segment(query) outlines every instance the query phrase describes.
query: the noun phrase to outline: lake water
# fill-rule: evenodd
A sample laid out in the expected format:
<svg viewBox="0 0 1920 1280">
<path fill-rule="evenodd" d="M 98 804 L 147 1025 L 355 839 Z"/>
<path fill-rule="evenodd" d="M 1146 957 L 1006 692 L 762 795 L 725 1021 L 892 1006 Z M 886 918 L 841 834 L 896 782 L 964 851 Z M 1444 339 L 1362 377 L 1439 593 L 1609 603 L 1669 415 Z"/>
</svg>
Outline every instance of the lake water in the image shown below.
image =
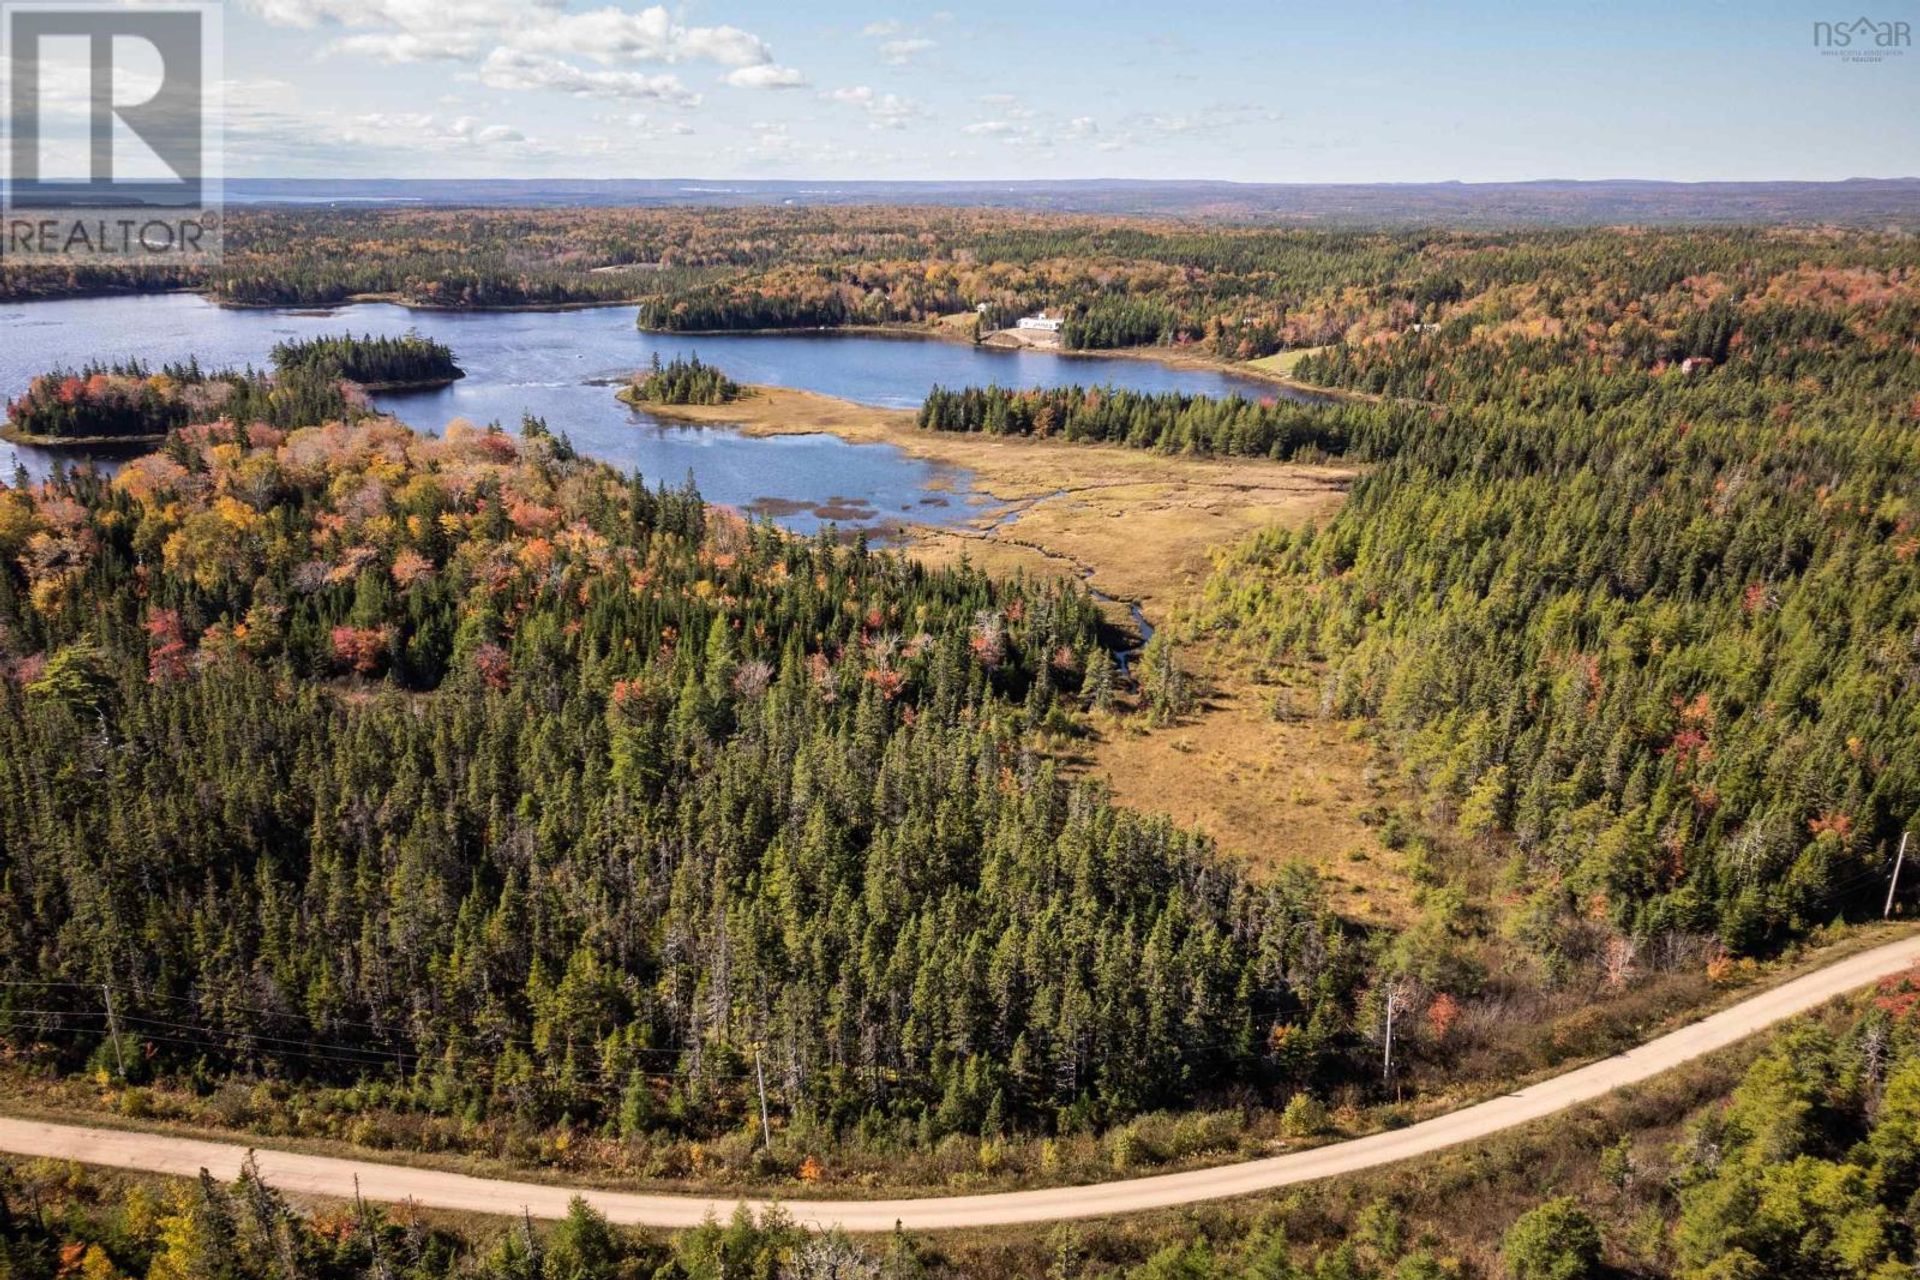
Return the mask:
<svg viewBox="0 0 1920 1280">
<path fill-rule="evenodd" d="M 523 413 L 542 415 L 555 432 L 565 431 L 582 452 L 660 482 L 679 483 L 690 473 L 709 500 L 771 515 L 785 527 L 808 533 L 826 522 L 883 529 L 903 523 L 959 523 L 986 506 L 966 472 L 917 460 L 889 444 L 850 444 L 826 433 L 753 439 L 722 427 L 690 427 L 663 422 L 614 400 L 614 389 L 657 353 L 664 360 L 697 352 L 739 381 L 794 387 L 880 407 L 916 408 L 933 384 L 1026 387 L 1104 383 L 1142 390 L 1273 396 L 1273 385 L 1209 370 L 1181 370 L 1149 361 L 987 349 L 926 339 L 820 334 L 685 336 L 642 333 L 629 306 L 550 312 L 434 312 L 373 303 L 326 309 L 227 309 L 190 294 L 0 304 L 0 394 L 12 398 L 37 374 L 54 367 L 138 359 L 153 366 L 194 357 L 206 368 L 266 366 L 272 346 L 285 339 L 346 332 L 396 335 L 412 329 L 448 344 L 467 376 L 444 390 L 376 396 L 377 403 L 417 429 L 438 432 L 456 417 L 517 430 Z M 0 467 L 10 474 L 16 459 L 37 475 L 73 452 L 0 444 Z M 112 451 L 88 450 L 86 455 L 111 465 Z"/>
</svg>

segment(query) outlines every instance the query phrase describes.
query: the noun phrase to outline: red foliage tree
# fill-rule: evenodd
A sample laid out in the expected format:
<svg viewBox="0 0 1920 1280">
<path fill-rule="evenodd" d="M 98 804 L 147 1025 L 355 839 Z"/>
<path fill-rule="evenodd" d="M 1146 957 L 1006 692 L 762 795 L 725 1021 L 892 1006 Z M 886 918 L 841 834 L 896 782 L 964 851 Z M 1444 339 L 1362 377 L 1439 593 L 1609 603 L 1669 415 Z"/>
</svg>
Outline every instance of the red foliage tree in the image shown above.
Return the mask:
<svg viewBox="0 0 1920 1280">
<path fill-rule="evenodd" d="M 348 626 L 334 627 L 331 633 L 332 648 L 336 660 L 358 674 L 370 674 L 379 668 L 389 643 L 389 633 L 383 628 L 359 628 Z"/>
</svg>

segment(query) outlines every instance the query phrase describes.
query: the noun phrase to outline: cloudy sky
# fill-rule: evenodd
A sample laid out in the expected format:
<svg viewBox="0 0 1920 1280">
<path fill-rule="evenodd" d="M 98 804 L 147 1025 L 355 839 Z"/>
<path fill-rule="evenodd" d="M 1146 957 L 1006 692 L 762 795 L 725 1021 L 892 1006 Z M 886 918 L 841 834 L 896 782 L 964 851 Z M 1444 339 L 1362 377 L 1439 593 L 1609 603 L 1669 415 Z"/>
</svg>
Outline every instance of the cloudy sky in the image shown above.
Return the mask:
<svg viewBox="0 0 1920 1280">
<path fill-rule="evenodd" d="M 586 0 L 229 0 L 225 7 L 226 169 L 231 176 L 469 176 L 859 178 L 1205 177 L 1257 181 L 1507 180 L 1544 177 L 1831 178 L 1920 174 L 1920 48 L 1872 65 L 1825 57 L 1813 46 L 1812 25 L 1828 6 L 1777 0 L 1573 3 L 1224 0 L 975 0 L 949 8 L 823 0 L 701 0 L 665 6 Z M 1866 0 L 1870 10 L 1920 23 L 1914 0 Z"/>
</svg>

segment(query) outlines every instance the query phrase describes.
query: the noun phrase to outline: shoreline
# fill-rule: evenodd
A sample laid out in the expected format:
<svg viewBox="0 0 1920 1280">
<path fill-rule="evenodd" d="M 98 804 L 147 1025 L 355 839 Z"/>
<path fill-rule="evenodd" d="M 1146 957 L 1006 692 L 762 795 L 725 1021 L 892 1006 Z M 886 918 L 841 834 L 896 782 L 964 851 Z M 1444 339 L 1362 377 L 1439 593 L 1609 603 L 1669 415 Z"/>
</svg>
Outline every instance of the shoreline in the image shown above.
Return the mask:
<svg viewBox="0 0 1920 1280">
<path fill-rule="evenodd" d="M 10 425 L 0 426 L 0 440 L 10 444 L 44 448 L 94 448 L 125 445 L 131 446 L 160 444 L 165 442 L 167 433 L 120 436 L 79 436 L 71 437 L 51 436 L 20 432 Z"/>
<path fill-rule="evenodd" d="M 615 399 L 631 408 L 657 416 L 671 417 L 675 409 L 725 409 L 737 404 L 752 394 L 754 388 L 743 386 L 741 394 L 732 399 L 715 404 L 679 403 L 647 400 L 639 396 L 637 386 L 631 382 L 618 387 L 613 394 Z"/>
<path fill-rule="evenodd" d="M 1176 347 L 1140 346 L 1136 347 L 1056 352 L 1063 357 L 1109 357 L 1158 363 L 1174 369 L 1228 374 L 1272 385 L 1331 402 L 1359 401 L 1376 402 L 1382 398 L 1369 393 L 1305 382 L 1249 362 L 1234 362 Z"/>
<path fill-rule="evenodd" d="M 905 551 L 931 563 L 952 562 L 965 555 L 987 571 L 1069 574 L 1110 598 L 1116 625 L 1130 627 L 1129 607 L 1138 606 L 1152 622 L 1164 617 L 1170 600 L 1197 587 L 1211 570 L 1211 552 L 1275 523 L 1296 524 L 1330 515 L 1361 470 L 1344 462 L 1313 464 L 1254 458 L 1167 455 L 1111 443 L 921 430 L 916 410 L 882 408 L 790 388 L 748 384 L 741 399 L 722 405 L 629 405 L 664 422 L 729 429 L 749 438 L 823 433 L 853 444 L 884 444 L 934 466 L 964 471 L 990 505 L 947 524 L 908 523 L 900 529 Z"/>
<path fill-rule="evenodd" d="M 437 390 L 450 386 L 467 376 L 463 370 L 456 369 L 452 374 L 442 377 L 394 380 L 374 382 L 360 382 L 349 379 L 343 379 L 367 394 L 387 394 Z"/>
<path fill-rule="evenodd" d="M 1116 348 L 1067 348 L 1021 344 L 996 344 L 936 326 L 903 322 L 891 325 L 860 325 L 673 330 L 639 327 L 639 332 L 662 337 L 703 338 L 799 336 L 830 337 L 839 335 L 937 341 L 1010 354 L 1033 353 L 1069 359 L 1117 358 L 1155 363 L 1174 369 L 1240 377 L 1331 401 L 1373 401 L 1381 398 L 1367 393 L 1309 383 L 1248 362 L 1226 360 L 1186 348 L 1153 344 Z"/>
<path fill-rule="evenodd" d="M 221 309 L 299 312 L 309 313 L 328 312 L 351 306 L 385 304 L 412 311 L 487 314 L 540 313 L 631 307 L 639 305 L 641 299 L 488 305 L 456 305 L 429 303 L 390 293 L 372 293 L 354 294 L 337 301 L 261 302 L 230 300 L 199 288 L 149 291 L 131 290 L 102 296 L 139 296 L 144 293 L 192 293 Z"/>
<path fill-rule="evenodd" d="M 1182 348 L 1151 345 L 1116 348 L 1080 349 L 994 345 L 936 324 L 901 322 L 889 324 L 683 330 L 636 327 L 639 333 L 666 338 L 777 336 L 813 337 L 854 336 L 937 341 L 1017 354 L 1029 351 L 1070 359 L 1113 358 L 1150 361 L 1170 368 L 1235 376 L 1331 401 L 1378 401 L 1378 395 L 1304 382 L 1248 362 L 1231 361 Z M 486 314 L 551 313 L 639 306 L 645 298 L 492 305 L 453 305 L 424 302 L 393 293 L 360 293 L 332 302 L 249 302 L 223 298 L 204 289 L 183 286 L 169 289 L 113 289 L 11 300 L 6 306 L 88 299 L 192 294 L 221 309 L 299 312 L 329 312 L 350 306 L 386 304 L 412 311 Z"/>
</svg>

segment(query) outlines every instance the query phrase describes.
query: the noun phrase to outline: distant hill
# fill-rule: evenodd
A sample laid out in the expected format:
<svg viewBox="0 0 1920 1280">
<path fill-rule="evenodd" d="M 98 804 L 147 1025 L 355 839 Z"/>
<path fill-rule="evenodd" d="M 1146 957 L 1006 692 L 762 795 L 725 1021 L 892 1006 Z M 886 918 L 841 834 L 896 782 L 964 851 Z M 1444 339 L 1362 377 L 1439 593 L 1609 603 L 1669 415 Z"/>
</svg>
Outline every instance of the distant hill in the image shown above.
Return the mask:
<svg viewBox="0 0 1920 1280">
<path fill-rule="evenodd" d="M 250 179 L 229 181 L 226 196 L 231 203 L 615 206 L 903 204 L 988 207 L 1116 214 L 1151 214 L 1319 224 L 1403 224 L 1494 225 L 1765 222 L 1920 225 L 1920 177 L 1819 182 L 1665 182 L 1636 180 L 1378 184 L 1249 184 L 1213 181 L 832 182 L 671 179 L 565 180 Z"/>
</svg>

